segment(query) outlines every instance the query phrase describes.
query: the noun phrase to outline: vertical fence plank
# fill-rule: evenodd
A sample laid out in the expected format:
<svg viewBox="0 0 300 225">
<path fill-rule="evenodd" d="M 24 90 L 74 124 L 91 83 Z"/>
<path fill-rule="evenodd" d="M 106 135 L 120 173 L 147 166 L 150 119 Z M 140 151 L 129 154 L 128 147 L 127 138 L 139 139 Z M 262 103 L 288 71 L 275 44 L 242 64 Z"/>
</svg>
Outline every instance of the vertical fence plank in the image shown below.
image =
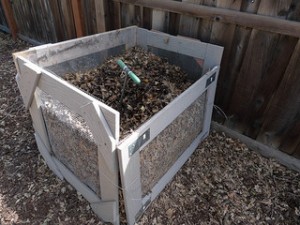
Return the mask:
<svg viewBox="0 0 300 225">
<path fill-rule="evenodd" d="M 55 32 L 53 28 L 51 10 L 46 9 L 47 5 L 46 6 L 45 0 L 27 0 L 25 1 L 14 1 L 13 8 L 14 12 L 19 29 L 19 34 L 28 39 L 31 39 L 42 43 L 55 41 Z"/>
<path fill-rule="evenodd" d="M 300 158 L 300 144 L 299 139 L 300 139 L 298 135 L 297 139 L 298 137 L 298 144 L 294 150 L 293 155 L 294 157 L 299 158 Z M 299 128 L 298 129 L 299 131 Z M 299 132 L 298 133 L 299 135 Z"/>
<path fill-rule="evenodd" d="M 71 3 L 71 0 L 61 0 L 60 2 L 59 0 L 60 7 L 60 11 L 63 24 L 63 28 L 65 36 L 65 40 L 69 39 L 76 38 L 76 33 L 74 20 Z"/>
<path fill-rule="evenodd" d="M 272 146 L 288 153 L 292 153 L 299 142 L 300 130 L 299 122 L 300 108 L 300 75 L 299 77 L 300 69 L 300 41 L 299 39 L 288 66 L 286 70 L 283 78 L 281 82 L 274 95 L 269 103 L 268 108 L 264 116 L 265 119 L 261 130 L 259 134 L 257 139 L 262 142 Z"/>
<path fill-rule="evenodd" d="M 288 11 L 286 15 L 285 15 L 288 20 L 296 21 L 300 21 L 300 1 L 296 0 L 292 0 L 292 2 Z"/>
<path fill-rule="evenodd" d="M 26 22 L 30 24 L 28 31 L 27 29 L 26 31 L 30 38 L 31 37 L 35 37 L 37 41 L 38 40 L 42 40 L 43 38 L 42 30 L 41 27 L 43 26 L 39 26 L 39 21 L 40 21 L 37 14 L 35 12 L 36 5 L 37 3 L 36 1 L 28 0 L 27 3 L 27 10 L 25 11 L 28 21 Z M 22 3 L 20 6 L 22 7 Z"/>
<path fill-rule="evenodd" d="M 119 3 L 115 2 L 113 6 L 114 14 L 113 13 L 114 17 L 114 28 L 117 29 L 121 28 L 121 3 Z"/>
<path fill-rule="evenodd" d="M 210 42 L 210 38 L 212 29 L 213 22 L 205 19 L 201 19 L 199 23 L 198 34 L 198 39 L 199 39 L 204 42 Z M 203 5 L 207 6 L 216 7 L 216 1 L 214 0 L 203 0 Z"/>
<path fill-rule="evenodd" d="M 49 42 L 56 42 L 58 41 L 55 24 L 55 18 L 53 15 L 53 11 L 52 13 L 51 7 L 48 0 L 41 0 L 41 4 L 43 13 L 45 15 L 47 15 L 44 20 L 47 24 L 47 31 L 46 36 L 49 36 L 48 41 Z"/>
<path fill-rule="evenodd" d="M 137 6 L 136 5 L 134 9 L 135 19 L 135 24 L 133 24 L 138 26 L 141 27 L 143 23 L 143 7 Z"/>
<path fill-rule="evenodd" d="M 280 83 L 285 72 L 285 70 L 290 60 L 297 42 L 297 38 L 283 36 L 279 36 L 273 38 L 273 46 L 270 46 L 270 50 L 268 54 L 269 58 L 269 62 L 265 64 L 266 69 L 260 80 L 259 84 L 255 88 L 256 92 L 252 99 L 248 103 L 248 112 L 246 117 L 244 117 L 244 123 L 248 126 L 246 131 L 247 135 L 255 139 L 259 132 L 264 119 L 264 113 L 268 106 L 269 102 Z"/>
<path fill-rule="evenodd" d="M 35 0 L 37 1 L 32 1 L 33 11 L 32 10 L 32 15 L 34 18 L 34 25 L 38 28 L 34 30 L 36 31 L 35 32 L 40 34 L 40 38 L 39 41 L 48 43 L 51 42 L 56 41 L 56 35 L 53 18 L 49 5 L 47 4 L 48 0 Z"/>
<path fill-rule="evenodd" d="M 176 13 L 169 12 L 161 10 L 144 8 L 144 18 L 143 18 L 146 23 L 143 23 L 143 27 L 146 28 L 168 33 L 173 35 L 177 35 L 179 32 L 179 24 L 181 15 Z M 182 1 L 180 0 L 173 0 L 176 1 Z"/>
<path fill-rule="evenodd" d="M 153 9 L 152 12 L 152 29 L 163 32 L 167 32 L 168 31 L 169 21 L 169 12 L 164 11 L 160 10 Z M 163 0 L 161 1 L 165 1 L 167 0 Z"/>
<path fill-rule="evenodd" d="M 11 33 L 14 40 L 16 40 L 17 36 L 17 25 L 15 19 L 13 15 L 13 12 L 10 0 L 1 0 L 1 3 L 3 8 L 7 23 L 9 27 Z"/>
<path fill-rule="evenodd" d="M 184 15 L 182 15 L 180 19 L 179 26 L 179 34 L 181 35 L 197 38 L 198 33 L 199 23 L 200 19 L 198 18 L 193 17 Z M 194 4 L 203 4 L 203 0 L 182 0 L 182 2 L 184 2 Z"/>
<path fill-rule="evenodd" d="M 235 84 L 233 95 L 231 99 L 229 111 L 230 115 L 234 116 L 233 119 L 235 123 L 235 129 L 249 136 L 253 135 L 253 130 L 257 130 L 262 125 L 258 118 L 251 118 L 253 113 L 258 112 L 262 106 L 265 106 L 266 96 L 257 96 L 259 88 L 267 89 L 268 87 L 271 94 L 277 86 L 282 74 L 276 74 L 277 77 L 271 77 L 275 74 L 267 74 L 270 65 L 277 60 L 274 56 L 277 51 L 277 45 L 280 39 L 280 35 L 256 30 L 252 30 L 249 42 L 243 62 Z M 288 9 L 290 2 L 285 1 L 280 4 L 272 4 L 273 0 L 262 0 L 257 13 L 264 15 L 275 16 L 280 12 Z M 261 82 L 262 80 L 267 78 L 268 82 Z M 267 93 L 261 93 L 259 94 L 270 95 Z M 269 8 L 273 6 L 273 10 Z"/>
<path fill-rule="evenodd" d="M 232 24 L 226 24 L 216 21 L 212 23 L 212 28 L 210 38 L 211 43 L 223 46 L 224 48 L 221 65 L 222 70 L 220 72 L 218 80 L 218 86 L 216 94 L 216 104 L 219 105 L 221 100 L 223 101 L 224 90 L 226 90 L 228 82 L 226 82 L 229 77 L 226 72 L 226 68 L 232 63 L 231 52 L 234 45 L 234 37 L 236 33 L 236 25 Z M 242 3 L 241 1 L 224 0 L 220 0 L 216 2 L 216 7 L 222 8 L 226 8 L 239 11 L 241 9 Z M 224 107 L 221 104 L 220 107 Z"/>
<path fill-rule="evenodd" d="M 229 115 L 233 118 L 231 118 L 234 123 L 234 128 L 238 130 L 243 133 L 247 131 L 246 121 L 249 121 L 250 114 L 248 113 L 253 113 L 253 110 L 258 111 L 266 99 L 265 100 L 262 96 L 257 103 L 255 108 L 248 112 L 250 104 L 257 95 L 257 89 L 261 84 L 261 80 L 266 76 L 267 68 L 268 61 L 271 54 L 276 51 L 276 47 L 274 44 L 278 42 L 277 38 L 274 34 L 270 34 L 263 32 L 255 32 L 257 31 L 251 33 L 249 42 L 242 65 L 237 78 L 234 89 L 229 108 Z M 275 79 L 271 79 L 267 84 L 272 86 L 277 84 Z M 259 124 L 247 124 L 254 128 L 259 126 Z M 244 134 L 249 135 L 248 132 Z"/>
<path fill-rule="evenodd" d="M 83 15 L 83 11 L 81 5 L 81 0 L 71 0 L 71 1 L 73 16 L 75 24 L 75 28 L 77 37 L 81 37 L 84 36 L 84 32 Z"/>
<path fill-rule="evenodd" d="M 242 4 L 241 11 L 244 12 L 255 14 L 256 14 L 260 5 L 261 0 L 256 0 L 252 1 L 250 0 L 248 1 L 243 1 Z"/>
<path fill-rule="evenodd" d="M 169 22 L 167 30 L 168 33 L 174 35 L 178 35 L 179 33 L 180 20 L 182 15 L 178 14 L 179 13 L 175 13 L 169 12 L 169 19 L 168 23 Z M 173 1 L 177 1 L 181 2 L 183 0 L 175 0 Z"/>
<path fill-rule="evenodd" d="M 83 15 L 87 15 L 89 16 L 84 16 L 82 17 L 82 21 L 84 25 L 85 31 L 85 35 L 91 35 L 96 33 L 96 26 L 97 28 L 96 21 L 96 13 L 95 4 L 95 0 L 83 0 L 85 1 L 81 1 L 81 7 Z"/>
<path fill-rule="evenodd" d="M 49 7 L 51 11 L 53 19 L 53 25 L 55 30 L 56 36 L 56 42 L 64 40 L 63 24 L 61 20 L 60 11 L 59 5 L 57 1 L 59 0 L 50 0 L 52 1 L 47 1 L 49 5 Z"/>
<path fill-rule="evenodd" d="M 96 29 L 98 33 L 100 33 L 106 31 L 105 10 L 105 4 L 104 0 L 95 0 L 95 4 L 96 24 L 97 29 Z"/>
<path fill-rule="evenodd" d="M 26 0 L 23 4 L 23 7 L 20 7 L 20 2 L 14 2 L 14 4 L 12 6 L 14 12 L 16 17 L 17 26 L 19 27 L 19 33 L 23 33 L 21 34 L 25 35 L 28 33 L 26 32 L 29 28 L 29 23 L 25 23 L 29 20 L 28 19 L 25 15 L 25 12 L 27 12 L 26 8 L 27 2 Z"/>
<path fill-rule="evenodd" d="M 291 125 L 286 131 L 284 135 L 282 137 L 280 143 L 279 149 L 289 154 L 292 154 L 299 158 L 300 154 L 300 130 L 300 120 L 299 116 L 295 116 Z M 298 93 L 297 97 L 300 98 L 300 94 Z M 300 110 L 298 110 L 298 115 L 300 112 Z"/>
<path fill-rule="evenodd" d="M 39 0 L 30 0 L 30 9 L 31 15 L 30 13 L 32 23 L 33 25 L 31 29 L 32 32 L 33 30 L 33 34 L 39 38 L 36 39 L 41 40 L 45 39 L 44 34 L 44 30 L 43 32 L 44 26 L 43 19 L 42 17 L 44 16 L 42 12 L 41 11 L 39 4 Z M 48 41 L 46 38 L 46 42 Z M 37 13 L 38 12 L 40 13 Z"/>
<path fill-rule="evenodd" d="M 216 97 L 216 104 L 222 108 L 228 114 L 228 109 L 235 85 L 236 79 L 240 70 L 244 57 L 247 47 L 251 32 L 251 28 L 247 28 L 236 26 L 236 27 L 233 39 L 232 44 L 229 51 L 230 51 L 229 55 L 230 61 L 225 65 L 223 64 L 222 66 L 220 79 Z M 256 12 L 260 3 L 260 0 L 253 1 L 255 2 L 248 1 L 244 1 L 241 3 L 241 7 L 240 11 L 252 13 Z M 222 75 L 225 74 L 226 78 Z M 223 83 L 220 85 L 221 81 Z"/>
<path fill-rule="evenodd" d="M 152 10 L 149 8 L 143 7 L 142 25 L 143 28 L 150 29 L 152 28 Z"/>
<path fill-rule="evenodd" d="M 174 35 L 178 35 L 179 33 L 179 27 L 181 15 L 176 13 L 169 13 L 169 18 L 168 33 Z"/>
<path fill-rule="evenodd" d="M 112 9 L 113 9 L 113 6 L 114 2 L 109 0 L 104 0 L 104 11 L 105 27 L 105 31 L 109 31 L 113 29 L 114 29 L 113 26 L 114 15 L 113 15 L 114 13 Z"/>
<path fill-rule="evenodd" d="M 0 0 L 0 25 L 6 28 L 8 28 L 8 26 L 5 16 L 4 11 Z"/>
<path fill-rule="evenodd" d="M 130 26 L 136 24 L 135 17 L 135 6 L 131 4 L 127 4 L 123 3 L 121 5 L 121 27 L 125 27 Z"/>
</svg>

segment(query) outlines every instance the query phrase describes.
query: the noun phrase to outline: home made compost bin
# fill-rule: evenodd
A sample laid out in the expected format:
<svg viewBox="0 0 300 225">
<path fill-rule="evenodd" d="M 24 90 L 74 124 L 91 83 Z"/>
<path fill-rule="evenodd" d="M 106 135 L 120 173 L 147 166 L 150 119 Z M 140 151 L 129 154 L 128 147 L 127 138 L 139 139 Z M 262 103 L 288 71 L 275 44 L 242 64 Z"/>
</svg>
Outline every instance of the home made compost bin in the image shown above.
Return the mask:
<svg viewBox="0 0 300 225">
<path fill-rule="evenodd" d="M 216 85 L 223 48 L 188 38 L 171 36 L 163 33 L 150 31 L 136 27 L 130 27 L 122 29 L 54 44 L 49 44 L 36 47 L 14 54 L 14 58 L 18 73 L 17 78 L 18 85 L 25 105 L 30 111 L 32 118 L 36 141 L 40 152 L 49 166 L 58 177 L 65 179 L 88 200 L 93 210 L 101 219 L 119 225 L 119 204 L 118 189 L 121 184 L 128 224 L 134 224 L 149 204 L 157 196 L 190 156 L 199 144 L 209 133 L 210 124 Z M 120 113 L 99 100 L 77 88 L 60 77 L 67 72 L 74 72 L 89 69 L 99 65 L 108 57 L 117 55 L 134 46 L 138 46 L 159 56 L 167 58 L 170 63 L 181 67 L 195 82 L 179 96 L 126 137 L 120 141 Z M 119 185 L 119 174 L 122 181 Z"/>
</svg>

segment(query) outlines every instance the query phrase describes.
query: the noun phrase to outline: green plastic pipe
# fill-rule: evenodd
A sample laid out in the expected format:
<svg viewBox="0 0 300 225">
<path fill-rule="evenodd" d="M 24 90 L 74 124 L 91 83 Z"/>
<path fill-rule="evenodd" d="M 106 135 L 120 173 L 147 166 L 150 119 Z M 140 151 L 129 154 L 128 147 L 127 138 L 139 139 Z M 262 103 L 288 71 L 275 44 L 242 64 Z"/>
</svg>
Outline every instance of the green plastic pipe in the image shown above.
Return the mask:
<svg viewBox="0 0 300 225">
<path fill-rule="evenodd" d="M 138 76 L 133 73 L 122 60 L 118 59 L 120 60 L 117 60 L 117 63 L 121 68 L 136 84 L 140 84 L 141 82 L 141 81 Z"/>
</svg>

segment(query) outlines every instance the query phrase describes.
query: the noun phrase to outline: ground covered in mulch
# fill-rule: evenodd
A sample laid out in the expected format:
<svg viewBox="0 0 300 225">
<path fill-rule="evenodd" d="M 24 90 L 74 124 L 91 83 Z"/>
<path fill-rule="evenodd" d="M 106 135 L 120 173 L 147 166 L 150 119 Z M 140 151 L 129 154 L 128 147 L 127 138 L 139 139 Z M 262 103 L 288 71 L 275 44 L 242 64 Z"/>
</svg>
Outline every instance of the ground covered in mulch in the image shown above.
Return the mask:
<svg viewBox="0 0 300 225">
<path fill-rule="evenodd" d="M 250 150 L 243 144 L 220 133 L 212 132 L 210 136 L 199 146 L 193 155 L 170 183 L 148 209 L 137 224 L 262 224 L 300 224 L 300 175 L 280 165 L 273 160 L 267 159 Z M 34 139 L 30 116 L 25 110 L 14 78 L 16 71 L 10 53 L 27 48 L 29 45 L 21 41 L 11 41 L 10 36 L 0 32 L 0 174 L 0 225 L 21 224 L 103 224 L 94 214 L 85 200 L 67 182 L 57 179 L 48 168 L 38 152 Z"/>
</svg>

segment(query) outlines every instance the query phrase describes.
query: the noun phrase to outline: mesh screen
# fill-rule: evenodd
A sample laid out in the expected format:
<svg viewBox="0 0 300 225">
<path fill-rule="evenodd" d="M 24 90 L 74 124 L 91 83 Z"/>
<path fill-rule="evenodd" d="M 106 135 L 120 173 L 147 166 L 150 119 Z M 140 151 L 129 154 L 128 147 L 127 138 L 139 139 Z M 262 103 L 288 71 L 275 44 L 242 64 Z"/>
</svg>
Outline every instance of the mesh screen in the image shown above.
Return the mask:
<svg viewBox="0 0 300 225">
<path fill-rule="evenodd" d="M 100 186 L 98 166 L 98 149 L 91 132 L 83 117 L 73 112 L 59 101 L 53 99 L 48 95 L 44 93 L 41 93 L 41 99 L 42 103 L 41 107 L 47 130 L 53 154 L 85 184 L 100 196 Z"/>
<path fill-rule="evenodd" d="M 162 177 L 171 167 L 181 155 L 201 132 L 203 127 L 204 113 L 205 109 L 206 93 L 205 91 L 198 99 L 185 110 L 155 138 L 140 152 L 140 165 L 142 188 L 143 195 L 146 195 Z"/>
</svg>

